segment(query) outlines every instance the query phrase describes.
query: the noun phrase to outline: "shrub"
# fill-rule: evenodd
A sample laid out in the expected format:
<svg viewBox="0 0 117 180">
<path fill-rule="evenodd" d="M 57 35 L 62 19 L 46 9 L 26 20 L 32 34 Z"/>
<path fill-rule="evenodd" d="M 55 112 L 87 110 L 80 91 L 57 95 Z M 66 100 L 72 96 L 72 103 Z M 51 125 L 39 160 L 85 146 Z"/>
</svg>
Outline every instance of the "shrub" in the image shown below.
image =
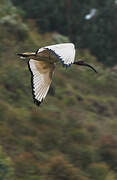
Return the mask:
<svg viewBox="0 0 117 180">
<path fill-rule="evenodd" d="M 66 43 L 70 42 L 69 38 L 66 36 L 62 35 L 58 33 L 53 33 L 52 38 L 53 36 L 53 41 L 54 39 L 55 43 Z"/>
<path fill-rule="evenodd" d="M 8 16 L 4 16 L 2 19 L 1 17 L 0 24 L 1 24 L 5 26 L 6 26 L 8 31 L 16 36 L 18 40 L 25 40 L 27 38 L 28 34 L 28 27 L 25 25 L 27 24 L 25 24 L 20 21 L 19 22 L 19 17 L 16 15 L 6 15 Z"/>
<path fill-rule="evenodd" d="M 90 178 L 93 180 L 105 180 L 107 176 L 109 169 L 107 165 L 103 163 L 94 163 L 90 165 L 89 164 L 88 171 L 89 175 L 90 173 Z"/>
<path fill-rule="evenodd" d="M 103 161 L 104 161 L 109 164 L 109 167 L 110 165 L 113 169 L 113 170 L 115 169 L 116 171 L 117 163 L 117 141 L 115 136 L 111 135 L 106 135 L 108 136 L 102 136 L 101 139 L 101 143 L 99 151 L 101 155 Z"/>
<path fill-rule="evenodd" d="M 15 176 L 13 164 L 11 159 L 9 158 L 11 157 L 5 156 L 7 155 L 3 152 L 1 146 L 0 149 L 0 180 L 14 180 L 15 178 Z"/>
<path fill-rule="evenodd" d="M 61 156 L 56 157 L 52 158 L 49 164 L 48 165 L 48 170 L 47 175 L 46 175 L 48 180 L 56 180 L 54 179 L 59 180 L 88 180 L 88 177 L 87 179 L 84 175 L 83 177 L 81 170 L 80 172 L 80 169 L 76 168 Z"/>
</svg>

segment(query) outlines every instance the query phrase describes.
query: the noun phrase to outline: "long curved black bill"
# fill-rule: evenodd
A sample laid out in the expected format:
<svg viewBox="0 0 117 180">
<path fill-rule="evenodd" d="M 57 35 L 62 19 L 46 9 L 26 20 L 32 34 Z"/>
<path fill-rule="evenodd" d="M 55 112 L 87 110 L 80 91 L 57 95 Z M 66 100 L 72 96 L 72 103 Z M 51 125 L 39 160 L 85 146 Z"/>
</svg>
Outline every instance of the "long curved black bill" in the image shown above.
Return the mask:
<svg viewBox="0 0 117 180">
<path fill-rule="evenodd" d="M 72 64 L 74 64 L 84 66 L 86 66 L 90 68 L 95 72 L 97 73 L 97 71 L 90 65 L 81 60 L 79 61 L 77 61 Z"/>
<path fill-rule="evenodd" d="M 85 63 L 82 65 L 89 67 L 95 72 L 97 73 L 97 71 L 90 65 L 86 63 Z"/>
</svg>

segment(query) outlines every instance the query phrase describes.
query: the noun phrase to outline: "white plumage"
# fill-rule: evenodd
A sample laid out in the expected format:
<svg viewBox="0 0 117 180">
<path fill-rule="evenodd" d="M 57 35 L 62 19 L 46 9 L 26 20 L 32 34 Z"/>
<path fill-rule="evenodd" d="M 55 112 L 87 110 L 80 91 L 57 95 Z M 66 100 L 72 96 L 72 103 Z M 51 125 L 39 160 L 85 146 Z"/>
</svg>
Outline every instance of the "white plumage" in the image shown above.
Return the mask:
<svg viewBox="0 0 117 180">
<path fill-rule="evenodd" d="M 51 65 L 46 62 L 40 61 L 36 61 L 32 59 L 29 62 L 29 68 L 31 72 L 32 76 L 32 86 L 34 101 L 39 105 L 46 96 L 50 86 L 52 78 L 52 75 L 54 70 L 54 66 L 53 64 Z"/>
<path fill-rule="evenodd" d="M 56 62 L 59 61 L 63 64 L 63 66 L 67 67 L 69 66 L 74 62 L 75 52 L 74 44 L 70 43 L 63 43 L 65 44 L 60 44 L 48 46 L 41 48 L 36 52 L 38 57 L 36 60 L 32 59 L 29 60 L 29 68 L 31 72 L 32 76 L 32 84 L 34 101 L 39 105 L 43 100 L 46 96 L 50 86 L 52 78 L 52 75 L 54 71 Z"/>
<path fill-rule="evenodd" d="M 74 61 L 75 55 L 75 51 L 74 44 L 70 43 L 65 43 L 67 44 L 63 43 L 65 44 L 59 44 L 45 47 L 45 49 L 46 49 L 54 53 L 55 53 L 56 57 L 61 61 L 63 65 L 67 66 L 71 65 Z"/>
<path fill-rule="evenodd" d="M 32 78 L 32 90 L 35 103 L 38 105 L 41 103 L 46 96 L 50 86 L 52 80 L 52 76 L 55 68 L 55 64 L 60 61 L 61 62 L 63 66 L 68 67 L 72 64 L 83 65 L 89 66 L 94 70 L 90 65 L 88 65 L 82 61 L 74 62 L 75 54 L 75 49 L 74 44 L 70 43 L 62 43 L 64 44 L 59 44 L 47 46 L 43 47 L 32 53 L 28 52 L 20 54 L 17 54 L 22 58 L 26 58 L 26 57 L 30 59 L 28 65 L 29 63 L 29 68 L 31 72 Z"/>
</svg>

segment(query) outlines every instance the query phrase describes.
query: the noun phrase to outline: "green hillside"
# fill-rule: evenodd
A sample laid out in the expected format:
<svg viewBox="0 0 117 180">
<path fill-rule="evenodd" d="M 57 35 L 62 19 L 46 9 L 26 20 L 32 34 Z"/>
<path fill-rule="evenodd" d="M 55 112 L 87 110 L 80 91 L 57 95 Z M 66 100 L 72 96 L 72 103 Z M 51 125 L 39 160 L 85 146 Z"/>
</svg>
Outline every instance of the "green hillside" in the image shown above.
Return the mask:
<svg viewBox="0 0 117 180">
<path fill-rule="evenodd" d="M 22 12 L 14 7 L 10 2 L 0 1 L 1 8 L 0 15 L 0 95 L 0 180 L 117 180 L 117 104 L 117 68 L 109 69 L 98 63 L 95 57 L 93 57 L 87 49 L 81 51 L 77 50 L 76 59 L 81 58 L 93 65 L 98 70 L 98 75 L 86 67 L 77 67 L 73 66 L 67 69 L 62 67 L 61 63 L 58 63 L 53 79 L 52 85 L 48 94 L 45 100 L 38 108 L 33 102 L 30 79 L 30 73 L 26 62 L 19 59 L 16 54 L 20 52 L 38 50 L 36 49 L 46 45 L 58 43 L 69 42 L 68 38 L 62 35 L 55 33 L 50 33 L 40 34 L 37 30 L 35 23 L 32 21 L 23 22 L 23 21 L 20 15 Z"/>
</svg>

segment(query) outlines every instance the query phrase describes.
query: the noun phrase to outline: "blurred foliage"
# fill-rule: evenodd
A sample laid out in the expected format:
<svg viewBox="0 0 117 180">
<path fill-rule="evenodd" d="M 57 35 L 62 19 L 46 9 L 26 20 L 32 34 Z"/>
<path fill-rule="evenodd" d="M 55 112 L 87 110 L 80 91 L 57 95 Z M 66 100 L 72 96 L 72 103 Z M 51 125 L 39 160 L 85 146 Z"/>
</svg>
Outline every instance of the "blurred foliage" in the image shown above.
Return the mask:
<svg viewBox="0 0 117 180">
<path fill-rule="evenodd" d="M 37 50 L 39 47 L 51 44 L 69 42 L 69 38 L 56 32 L 52 33 L 47 32 L 43 34 L 38 33 L 38 29 L 35 21 L 30 19 L 28 22 L 23 22 L 20 12 L 8 1 L 0 1 L 0 5 L 3 7 L 9 6 L 8 10 L 5 9 L 1 14 L 0 25 L 0 63 L 1 61 L 0 70 L 0 147 L 0 176 L 1 180 L 60 180 L 117 180 L 117 95 L 116 91 L 117 87 L 117 67 L 112 68 L 108 68 L 98 62 L 95 57 L 91 55 L 88 49 L 76 51 L 76 59 L 84 59 L 98 70 L 98 74 L 96 74 L 87 68 L 71 66 L 71 68 L 65 69 L 58 63 L 53 80 L 52 87 L 43 103 L 40 107 L 36 107 L 32 99 L 30 80 L 30 73 L 27 66 L 27 63 L 16 57 L 16 54 L 21 52 Z M 33 8 L 30 5 L 26 8 Z M 99 5 L 102 5 L 101 0 Z M 74 3 L 78 4 L 75 0 Z M 60 1 L 62 6 L 62 1 Z"/>
<path fill-rule="evenodd" d="M 77 179 L 82 180 L 88 180 L 88 178 L 84 178 L 86 177 L 82 175 L 84 174 L 80 171 L 80 169 L 73 167 L 73 165 L 68 162 L 66 162 L 68 161 L 63 158 L 65 157 L 60 156 L 58 157 L 52 158 L 50 163 L 49 161 L 47 176 L 45 177 L 49 180 L 56 180 L 54 179 L 59 180 L 79 180 Z"/>
<path fill-rule="evenodd" d="M 108 169 L 107 165 L 103 164 L 92 164 L 88 167 L 88 171 L 91 175 L 90 176 L 91 179 L 100 180 L 105 180 L 107 175 L 108 175 Z"/>
<path fill-rule="evenodd" d="M 12 5 L 11 1 L 7 0 L 6 0 L 2 2 L 1 1 L 0 12 L 0 24 L 2 27 L 3 29 L 4 25 L 6 29 L 7 27 L 7 31 L 9 31 L 9 33 L 15 34 L 18 39 L 19 40 L 23 40 L 27 37 L 28 31 L 28 26 L 27 28 L 26 24 L 23 23 L 19 15 L 20 15 L 20 10 L 19 10 L 15 7 Z M 0 30 L 2 31 L 4 29 Z"/>
<path fill-rule="evenodd" d="M 0 3 L 0 17 L 3 17 L 7 15 L 12 15 L 17 13 L 18 11 L 18 9 L 14 6 L 13 5 L 11 2 L 12 1 L 6 0 L 1 0 Z"/>
<path fill-rule="evenodd" d="M 25 14 L 24 18 L 29 19 L 33 19 L 36 23 L 40 32 L 48 32 L 53 31 L 61 33 L 70 37 L 70 38 L 78 47 L 83 48 L 89 48 L 94 55 L 98 57 L 98 61 L 100 61 L 109 66 L 113 66 L 116 62 L 117 57 L 117 53 L 115 50 L 117 46 L 117 37 L 116 33 L 117 25 L 117 5 L 114 0 L 103 0 L 103 3 L 101 0 L 97 1 L 87 0 L 83 1 L 73 0 L 75 1 L 67 0 L 58 0 L 60 1 L 52 0 L 45 0 L 41 1 L 35 0 L 12 0 L 13 3 L 24 10 Z M 95 14 L 91 16 L 90 15 L 91 10 L 95 10 Z M 86 19 L 87 14 L 91 18 Z"/>
<path fill-rule="evenodd" d="M 3 180 L 14 180 L 15 176 L 14 170 L 13 163 L 10 157 L 7 156 L 3 151 L 0 145 L 0 179 Z"/>
<path fill-rule="evenodd" d="M 8 28 L 6 29 L 8 29 L 10 33 L 16 34 L 16 35 L 18 39 L 19 41 L 20 39 L 20 41 L 25 39 L 26 38 L 28 33 L 28 29 L 26 25 L 24 23 L 20 23 L 19 25 L 19 17 L 18 17 L 15 15 L 10 15 L 6 16 L 2 18 L 1 17 L 0 24 L 1 24 L 6 27 Z"/>
</svg>

